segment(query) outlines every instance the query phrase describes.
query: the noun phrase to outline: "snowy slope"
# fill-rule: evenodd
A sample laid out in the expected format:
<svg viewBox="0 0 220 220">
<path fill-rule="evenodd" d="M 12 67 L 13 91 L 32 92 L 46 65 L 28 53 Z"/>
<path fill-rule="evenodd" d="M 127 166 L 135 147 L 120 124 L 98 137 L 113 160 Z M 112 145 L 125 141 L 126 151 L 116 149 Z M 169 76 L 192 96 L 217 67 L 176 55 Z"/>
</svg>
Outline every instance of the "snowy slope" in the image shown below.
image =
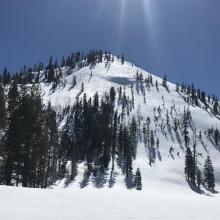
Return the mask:
<svg viewBox="0 0 220 220">
<path fill-rule="evenodd" d="M 60 106 L 64 107 L 76 101 L 76 97 L 79 93 L 81 98 L 85 92 L 89 96 L 93 97 L 97 91 L 101 97 L 105 92 L 109 92 L 111 87 L 119 88 L 119 86 L 125 87 L 126 95 L 131 96 L 131 85 L 133 82 L 135 109 L 132 114 L 137 115 L 138 110 L 144 122 L 148 116 L 152 119 L 151 129 L 156 131 L 156 135 L 160 140 L 160 149 L 157 153 L 157 159 L 151 168 L 148 163 L 147 153 L 143 143 L 139 143 L 137 151 L 137 158 L 134 162 L 134 171 L 138 166 L 142 172 L 143 188 L 174 187 L 181 188 L 181 190 L 189 188 L 184 176 L 185 150 L 184 143 L 180 134 L 180 141 L 174 132 L 170 133 L 165 129 L 163 134 L 159 126 L 155 127 L 154 118 L 154 108 L 161 107 L 162 121 L 159 123 L 165 123 L 167 109 L 170 113 L 171 106 L 175 106 L 176 111 L 173 111 L 172 117 L 181 119 L 183 113 L 184 107 L 190 109 L 192 116 L 192 126 L 197 129 L 197 137 L 200 130 L 203 133 L 212 127 L 220 128 L 220 121 L 213 115 L 209 112 L 201 108 L 188 105 L 183 99 L 181 94 L 176 92 L 176 85 L 168 82 L 169 92 L 162 85 L 162 79 L 153 75 L 153 82 L 158 81 L 159 85 L 159 90 L 154 86 L 149 89 L 145 86 L 137 85 L 135 77 L 137 72 L 142 73 L 144 78 L 148 77 L 149 73 L 127 62 L 123 65 L 117 60 L 107 66 L 105 62 L 97 64 L 93 69 L 88 66 L 77 70 L 73 70 L 70 75 L 64 77 L 65 86 L 57 89 L 53 93 L 50 85 L 42 83 L 43 97 L 46 104 L 49 100 L 55 106 Z M 198 159 L 199 164 L 203 165 L 205 159 L 208 154 L 211 156 L 216 173 L 216 182 L 220 185 L 220 164 L 218 163 L 220 156 L 220 152 L 204 134 L 202 141 L 198 140 L 198 153 L 202 155 Z M 83 175 L 83 164 L 76 180 L 73 184 L 74 186 L 79 185 Z M 76 76 L 77 85 L 71 90 L 73 75 Z M 169 152 L 171 146 L 174 148 L 173 159 Z M 124 180 L 118 174 L 116 183 Z M 190 130 L 191 145 L 194 135 L 192 130 Z M 81 86 L 84 82 L 84 93 L 80 94 Z M 146 100 L 145 104 L 143 94 L 145 94 Z M 63 68 L 64 73 L 69 70 Z M 170 118 L 171 125 L 174 119 Z"/>
<path fill-rule="evenodd" d="M 87 219 L 94 220 L 112 220 L 114 219 L 129 220 L 184 220 L 188 219 L 193 220 L 204 220 L 208 219 L 217 220 L 219 219 L 220 211 L 219 207 L 220 197 L 216 197 L 202 196 L 194 193 L 184 193 L 180 191 L 166 192 L 160 190 L 154 191 L 148 189 L 140 192 L 136 191 L 129 191 L 121 188 L 105 189 L 100 190 L 96 189 L 88 189 L 80 190 L 79 188 L 46 190 L 36 189 L 30 189 L 10 187 L 0 187 L 0 208 L 0 219 L 11 220 L 36 220 L 40 219 L 47 220 L 59 220 L 66 219 L 83 220 Z"/>
<path fill-rule="evenodd" d="M 82 82 L 84 85 L 84 92 L 89 96 L 93 97 L 97 91 L 100 96 L 109 91 L 112 86 L 117 89 L 121 86 L 125 88 L 126 94 L 131 97 L 131 84 L 133 84 L 135 108 L 130 116 L 125 120 L 131 120 L 132 115 L 139 115 L 145 122 L 148 116 L 152 119 L 151 129 L 155 131 L 156 135 L 160 140 L 160 147 L 157 153 L 156 159 L 152 166 L 149 166 L 148 153 L 142 141 L 138 144 L 136 160 L 134 162 L 134 171 L 138 166 L 141 170 L 143 190 L 139 192 L 135 190 L 125 190 L 124 179 L 119 168 L 115 167 L 117 173 L 115 186 L 110 190 L 107 183 L 102 190 L 95 189 L 91 183 L 84 189 L 80 189 L 79 185 L 82 180 L 85 167 L 83 163 L 78 166 L 78 174 L 75 181 L 65 188 L 65 179 L 60 181 L 49 189 L 45 190 L 35 189 L 26 189 L 6 187 L 0 187 L 0 215 L 5 219 L 46 219 L 85 219 L 98 220 L 104 219 L 108 220 L 115 219 L 167 219 L 171 220 L 182 219 L 206 219 L 211 216 L 212 220 L 219 219 L 220 211 L 219 207 L 220 198 L 219 194 L 212 194 L 202 186 L 202 194 L 195 193 L 190 187 L 186 181 L 184 173 L 185 151 L 182 135 L 178 136 L 175 132 L 169 132 L 166 127 L 163 132 L 158 125 L 166 122 L 166 111 L 171 111 L 171 107 L 176 109 L 170 116 L 171 125 L 174 118 L 182 118 L 184 107 L 190 109 L 192 117 L 192 127 L 190 130 L 191 146 L 196 127 L 197 138 L 200 130 L 203 134 L 202 141 L 198 138 L 197 143 L 199 156 L 197 161 L 201 169 L 208 154 L 210 155 L 215 169 L 216 179 L 216 190 L 220 191 L 220 152 L 204 133 L 211 127 L 220 128 L 220 121 L 212 113 L 201 108 L 188 105 L 184 100 L 181 93 L 176 93 L 176 86 L 168 82 L 169 92 L 162 85 L 162 79 L 153 75 L 153 82 L 158 81 L 159 85 L 159 90 L 156 89 L 155 85 L 149 89 L 139 83 L 137 84 L 135 77 L 137 70 L 146 77 L 150 74 L 127 62 L 122 66 L 120 61 L 116 60 L 106 67 L 106 63 L 100 63 L 92 68 L 87 66 L 64 75 L 62 81 L 64 85 L 54 91 L 51 90 L 52 85 L 42 82 L 41 85 L 45 104 L 49 101 L 58 109 L 61 109 L 76 102 L 76 96 L 84 96 L 80 94 Z M 161 106 L 161 116 L 157 125 L 153 120 L 155 115 L 159 116 L 154 110 Z M 72 85 L 73 75 L 75 75 L 77 83 L 75 87 L 71 89 Z M 171 146 L 174 147 L 173 158 L 169 151 Z M 69 72 L 68 68 L 62 68 L 63 73 Z M 120 107 L 116 106 L 116 107 L 120 113 Z"/>
</svg>

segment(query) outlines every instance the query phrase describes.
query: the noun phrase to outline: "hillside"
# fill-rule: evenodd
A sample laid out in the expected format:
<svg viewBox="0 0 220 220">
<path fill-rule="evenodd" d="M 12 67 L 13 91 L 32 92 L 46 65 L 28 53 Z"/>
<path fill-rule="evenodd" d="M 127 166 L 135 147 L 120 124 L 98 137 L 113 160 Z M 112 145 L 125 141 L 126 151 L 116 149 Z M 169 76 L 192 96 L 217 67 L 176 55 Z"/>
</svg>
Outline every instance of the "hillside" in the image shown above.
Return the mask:
<svg viewBox="0 0 220 220">
<path fill-rule="evenodd" d="M 51 135 L 52 128 L 45 136 L 43 128 L 48 124 L 39 125 L 42 129 L 37 137 L 35 133 L 30 139 L 35 141 L 31 144 L 29 160 L 32 166 L 33 158 L 36 162 L 34 169 L 26 170 L 25 163 L 21 162 L 19 169 L 24 169 L 26 174 L 21 173 L 17 175 L 17 160 L 11 176 L 10 185 L 26 186 L 32 188 L 48 188 L 46 189 L 36 189 L 14 188 L 10 186 L 1 186 L 0 213 L 6 219 L 57 219 L 65 218 L 84 219 L 102 219 L 111 208 L 111 212 L 105 219 L 130 219 L 207 219 L 212 212 L 212 219 L 218 219 L 219 213 L 218 205 L 220 198 L 218 192 L 220 188 L 220 137 L 219 133 L 220 123 L 219 107 L 216 103 L 215 97 L 211 98 L 192 86 L 178 86 L 168 82 L 166 77 L 162 78 L 152 75 L 133 64 L 109 55 L 111 59 L 98 62 L 87 63 L 83 60 L 73 67 L 65 66 L 53 69 L 55 77 L 50 83 L 46 76 L 50 70 L 33 71 L 32 81 L 38 83 L 27 83 L 27 93 L 18 82 L 18 87 L 22 94 L 29 94 L 29 89 L 37 85 L 40 89 L 43 103 L 50 106 L 46 110 L 43 106 L 36 123 L 45 118 L 40 115 L 50 116 L 55 115 L 57 129 L 56 136 Z M 204 164 L 209 155 L 214 168 L 215 180 L 214 190 L 208 187 L 203 174 Z M 191 150 L 192 155 L 195 151 L 195 165 L 193 177 L 186 178 L 185 169 L 186 148 Z M 9 92 L 10 88 L 7 84 L 5 88 L 6 99 L 10 106 Z M 42 141 L 36 155 L 32 154 L 38 142 Z M 141 182 L 141 191 L 135 190 Z M 138 167 L 141 175 L 141 180 L 137 174 Z M 202 180 L 198 184 L 198 172 Z M 133 204 L 128 210 L 128 204 Z M 21 139 L 21 153 L 23 148 Z M 41 164 L 43 158 L 44 169 Z"/>
<path fill-rule="evenodd" d="M 131 121 L 132 114 L 141 118 L 141 131 L 143 128 L 143 124 L 148 117 L 152 120 L 151 129 L 156 131 L 156 136 L 160 141 L 160 146 L 155 161 L 152 166 L 149 166 L 149 153 L 144 145 L 143 140 L 138 143 L 137 152 L 137 157 L 134 161 L 134 171 L 138 166 L 141 171 L 143 179 L 143 187 L 146 188 L 155 186 L 155 182 L 163 187 L 167 185 L 174 187 L 188 186 L 185 180 L 184 170 L 185 156 L 185 149 L 183 137 L 181 131 L 173 132 L 174 120 L 182 120 L 184 109 L 188 109 L 191 113 L 191 118 L 189 134 L 191 148 L 196 135 L 197 140 L 198 156 L 198 163 L 201 170 L 207 155 L 211 156 L 215 169 L 216 174 L 220 173 L 220 168 L 218 162 L 220 154 L 219 149 L 210 138 L 207 134 L 210 127 L 219 128 L 220 122 L 218 118 L 212 113 L 210 109 L 206 110 L 201 102 L 199 107 L 189 104 L 182 98 L 188 96 L 184 93 L 176 92 L 176 85 L 167 82 L 169 91 L 162 86 L 163 79 L 152 75 L 154 84 L 158 80 L 158 89 L 154 86 L 147 87 L 145 83 L 136 80 L 136 76 L 137 72 L 142 73 L 144 78 L 150 77 L 150 73 L 143 70 L 130 63 L 126 62 L 122 65 L 120 60 L 116 60 L 106 66 L 105 62 L 97 64 L 93 67 L 88 66 L 76 71 L 74 69 L 70 75 L 63 78 L 66 86 L 56 89 L 53 93 L 51 90 L 52 85 L 46 83 L 42 83 L 43 99 L 46 104 L 49 100 L 57 109 L 73 104 L 76 100 L 76 96 L 82 97 L 85 92 L 89 97 L 93 97 L 97 91 L 101 97 L 113 87 L 117 88 L 122 87 L 126 92 L 126 96 L 132 97 L 132 92 L 131 88 L 133 84 L 134 100 L 134 108 L 126 120 Z M 77 186 L 83 177 L 83 164 L 79 167 L 82 169 L 73 185 Z M 170 118 L 170 132 L 166 125 L 167 114 L 167 110 Z M 71 89 L 73 76 L 75 74 L 77 83 L 75 87 Z M 161 115 L 156 123 L 154 118 L 160 116 L 156 110 L 161 107 Z M 84 85 L 84 92 L 80 94 L 82 82 Z M 216 175 L 216 181 L 218 185 L 220 180 L 219 175 Z M 121 106 L 116 105 L 116 109 L 121 113 Z M 173 146 L 173 151 L 170 155 L 170 147 Z M 202 134 L 202 139 L 199 138 L 200 130 Z M 69 71 L 64 68 L 63 73 Z M 118 174 L 119 181 L 123 181 Z M 164 125 L 165 128 L 161 130 Z"/>
</svg>

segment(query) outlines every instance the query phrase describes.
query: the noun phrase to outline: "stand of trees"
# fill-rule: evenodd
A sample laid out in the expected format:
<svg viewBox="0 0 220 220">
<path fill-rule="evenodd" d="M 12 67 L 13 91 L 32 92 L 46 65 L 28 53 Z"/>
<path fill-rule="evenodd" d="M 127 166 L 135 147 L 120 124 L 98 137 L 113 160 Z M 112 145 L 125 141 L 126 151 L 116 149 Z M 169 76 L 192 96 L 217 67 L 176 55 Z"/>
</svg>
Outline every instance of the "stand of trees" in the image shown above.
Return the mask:
<svg viewBox="0 0 220 220">
<path fill-rule="evenodd" d="M 58 135 L 56 125 L 56 114 L 50 105 L 46 106 L 42 105 L 41 95 L 38 86 L 29 87 L 23 86 L 20 92 L 18 92 L 18 88 L 16 83 L 13 83 L 9 90 L 8 97 L 7 120 L 7 128 L 4 136 L 2 145 L 1 156 L 3 159 L 1 166 L 1 183 L 8 185 L 21 185 L 25 187 L 46 187 L 54 181 L 56 169 L 56 161 L 58 146 Z"/>
<path fill-rule="evenodd" d="M 9 73 L 8 69 L 4 68 L 3 72 L 0 75 L 0 82 L 4 85 L 9 84 L 14 81 L 19 84 L 30 84 L 39 83 L 40 80 L 43 80 L 44 82 L 57 84 L 62 77 L 62 73 L 61 69 L 64 67 L 68 69 L 67 74 L 72 72 L 70 71 L 74 69 L 79 69 L 86 66 L 93 66 L 99 63 L 105 62 L 107 67 L 108 63 L 114 62 L 114 58 L 110 51 L 95 50 L 91 50 L 87 53 L 83 53 L 78 51 L 73 53 L 69 56 L 61 58 L 63 59 L 59 62 L 51 56 L 49 60 L 48 64 L 40 63 L 31 67 L 24 66 L 20 71 L 14 74 Z M 117 60 L 121 59 L 121 64 L 123 65 L 125 61 L 124 55 L 120 55 L 122 56 L 117 56 Z"/>
<path fill-rule="evenodd" d="M 192 152 L 189 147 L 188 147 L 186 151 L 185 164 L 185 172 L 187 180 L 191 182 L 194 185 L 198 184 L 197 185 L 197 186 L 200 190 L 200 186 L 202 182 L 202 174 L 197 165 L 195 156 L 196 154 L 195 149 L 192 154 Z M 203 176 L 204 183 L 206 186 L 210 191 L 214 191 L 215 185 L 215 179 L 214 170 L 210 156 L 208 156 L 204 163 Z"/>
<path fill-rule="evenodd" d="M 46 107 L 43 103 L 40 90 L 37 85 L 28 86 L 22 85 L 18 87 L 17 83 L 14 80 L 9 89 L 7 100 L 8 105 L 6 110 L 4 90 L 0 88 L 0 122 L 1 130 L 4 134 L 2 139 L 0 155 L 1 159 L 0 168 L 0 184 L 30 187 L 34 187 L 46 188 L 59 178 L 68 177 L 70 181 L 74 179 L 77 174 L 77 164 L 84 161 L 87 167 L 85 177 L 91 177 L 96 187 L 102 187 L 106 181 L 106 175 L 110 166 L 111 174 L 109 184 L 112 185 L 114 181 L 114 167 L 116 162 L 125 176 L 125 183 L 128 188 L 134 188 L 138 174 L 133 175 L 133 161 L 136 156 L 136 147 L 137 143 L 136 136 L 137 128 L 135 116 L 130 124 L 125 124 L 123 112 L 120 114 L 115 110 L 116 92 L 113 87 L 101 100 L 97 92 L 93 98 L 87 98 L 85 93 L 82 99 L 77 98 L 76 103 L 71 107 L 69 107 L 65 126 L 58 133 L 56 113 L 49 103 Z M 120 101 L 123 110 L 127 108 L 125 91 Z M 67 170 L 67 164 L 69 160 L 71 163 L 71 169 Z M 140 183 L 138 183 L 138 189 L 140 189 Z"/>
</svg>

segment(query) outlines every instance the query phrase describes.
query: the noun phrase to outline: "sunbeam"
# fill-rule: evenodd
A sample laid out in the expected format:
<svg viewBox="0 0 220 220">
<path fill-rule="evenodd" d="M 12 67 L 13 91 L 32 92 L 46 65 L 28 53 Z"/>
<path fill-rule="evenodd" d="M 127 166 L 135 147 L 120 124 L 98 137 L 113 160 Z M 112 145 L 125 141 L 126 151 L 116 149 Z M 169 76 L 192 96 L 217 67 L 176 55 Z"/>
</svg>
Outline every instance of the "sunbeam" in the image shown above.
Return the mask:
<svg viewBox="0 0 220 220">
<path fill-rule="evenodd" d="M 125 20 L 126 6 L 126 0 L 121 0 L 120 4 L 120 8 L 119 21 L 118 36 L 119 46 L 123 38 L 123 32 Z"/>
<path fill-rule="evenodd" d="M 151 0 L 141 0 L 142 10 L 144 22 L 144 27 L 146 36 L 148 41 L 149 39 L 151 47 L 151 53 L 153 53 L 155 57 L 159 51 L 159 43 L 157 37 L 157 28 L 159 28 L 158 19 L 157 17 L 159 16 L 158 13 L 156 18 L 154 13 L 155 9 L 153 4 Z"/>
</svg>

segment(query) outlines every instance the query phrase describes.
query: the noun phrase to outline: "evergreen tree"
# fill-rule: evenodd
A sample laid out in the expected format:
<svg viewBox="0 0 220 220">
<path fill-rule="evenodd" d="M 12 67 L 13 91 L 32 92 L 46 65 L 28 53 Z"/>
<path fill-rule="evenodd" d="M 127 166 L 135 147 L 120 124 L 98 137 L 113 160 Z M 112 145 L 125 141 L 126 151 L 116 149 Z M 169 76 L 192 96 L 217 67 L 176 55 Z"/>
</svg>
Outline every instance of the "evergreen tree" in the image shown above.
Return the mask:
<svg viewBox="0 0 220 220">
<path fill-rule="evenodd" d="M 4 89 L 0 83 L 0 129 L 4 129 L 6 126 L 6 118 L 7 120 L 6 107 L 5 98 Z"/>
<path fill-rule="evenodd" d="M 219 114 L 219 105 L 218 101 L 215 101 L 213 108 L 213 112 L 215 115 Z"/>
<path fill-rule="evenodd" d="M 176 86 L 176 92 L 179 92 L 179 83 L 177 83 Z"/>
<path fill-rule="evenodd" d="M 164 75 L 162 83 L 162 86 L 165 88 L 167 88 L 167 77 L 168 76 Z"/>
<path fill-rule="evenodd" d="M 72 81 L 72 87 L 73 89 L 76 85 L 76 78 L 74 74 Z"/>
<path fill-rule="evenodd" d="M 159 149 L 160 143 L 159 138 L 157 138 L 156 143 L 157 149 Z"/>
<path fill-rule="evenodd" d="M 214 138 L 216 146 L 220 145 L 219 144 L 220 134 L 218 129 L 215 129 L 214 134 Z"/>
<path fill-rule="evenodd" d="M 2 80 L 3 85 L 9 84 L 11 80 L 10 74 L 7 69 L 8 68 L 4 68 L 4 71 L 3 72 L 1 82 Z"/>
<path fill-rule="evenodd" d="M 125 172 L 125 180 L 127 188 L 132 188 L 133 184 L 133 179 L 132 168 L 133 170 L 132 163 L 132 152 L 130 139 L 128 130 L 125 127 L 124 130 L 124 150 L 123 148 L 124 153 L 125 167 L 124 166 Z"/>
<path fill-rule="evenodd" d="M 152 130 L 151 129 L 151 134 L 150 139 L 151 147 L 154 147 L 155 143 L 154 134 Z"/>
<path fill-rule="evenodd" d="M 192 153 L 189 147 L 188 146 L 186 150 L 185 163 L 185 173 L 188 180 L 192 182 L 194 178 L 194 177 L 195 173 L 194 175 L 195 167 Z"/>
<path fill-rule="evenodd" d="M 82 81 L 81 88 L 81 93 L 85 92 L 84 91 L 84 83 Z"/>
<path fill-rule="evenodd" d="M 55 76 L 54 68 L 52 56 L 51 56 L 49 61 L 48 68 L 47 79 L 49 83 L 53 81 Z"/>
<path fill-rule="evenodd" d="M 189 138 L 188 134 L 189 134 L 188 130 L 189 124 L 189 120 L 188 115 L 184 107 L 183 119 L 182 120 L 183 126 L 182 124 L 183 128 L 184 140 L 186 149 L 188 148 L 189 144 Z"/>
<path fill-rule="evenodd" d="M 114 87 L 111 87 L 110 92 L 110 100 L 113 105 L 115 103 L 115 99 L 116 93 Z"/>
<path fill-rule="evenodd" d="M 139 167 L 136 172 L 135 179 L 135 188 L 138 190 L 142 190 L 142 180 L 141 175 Z"/>
<path fill-rule="evenodd" d="M 98 112 L 99 108 L 99 97 L 98 92 L 96 92 L 93 100 L 93 104 L 94 112 Z"/>
<path fill-rule="evenodd" d="M 20 136 L 21 138 L 20 130 L 21 132 L 20 127 L 18 111 L 19 102 L 20 96 L 19 96 L 17 84 L 13 82 L 9 89 L 8 96 L 8 109 L 7 107 L 8 115 L 8 119 L 9 127 L 6 133 L 5 148 L 3 158 L 4 156 L 4 180 L 6 185 L 11 185 L 12 183 L 12 175 L 15 170 L 15 157 L 19 158 L 20 151 L 19 153 Z M 18 183 L 18 174 L 17 176 L 17 185 Z"/>
<path fill-rule="evenodd" d="M 124 55 L 122 55 L 121 60 L 121 64 L 124 65 L 125 59 Z"/>
<path fill-rule="evenodd" d="M 156 80 L 155 84 L 157 91 L 159 88 L 158 81 Z"/>
<path fill-rule="evenodd" d="M 215 186 L 215 181 L 214 170 L 211 159 L 210 160 L 210 156 L 208 156 L 205 162 L 204 167 L 203 176 L 204 174 L 204 180 L 209 190 L 214 190 Z"/>
</svg>

